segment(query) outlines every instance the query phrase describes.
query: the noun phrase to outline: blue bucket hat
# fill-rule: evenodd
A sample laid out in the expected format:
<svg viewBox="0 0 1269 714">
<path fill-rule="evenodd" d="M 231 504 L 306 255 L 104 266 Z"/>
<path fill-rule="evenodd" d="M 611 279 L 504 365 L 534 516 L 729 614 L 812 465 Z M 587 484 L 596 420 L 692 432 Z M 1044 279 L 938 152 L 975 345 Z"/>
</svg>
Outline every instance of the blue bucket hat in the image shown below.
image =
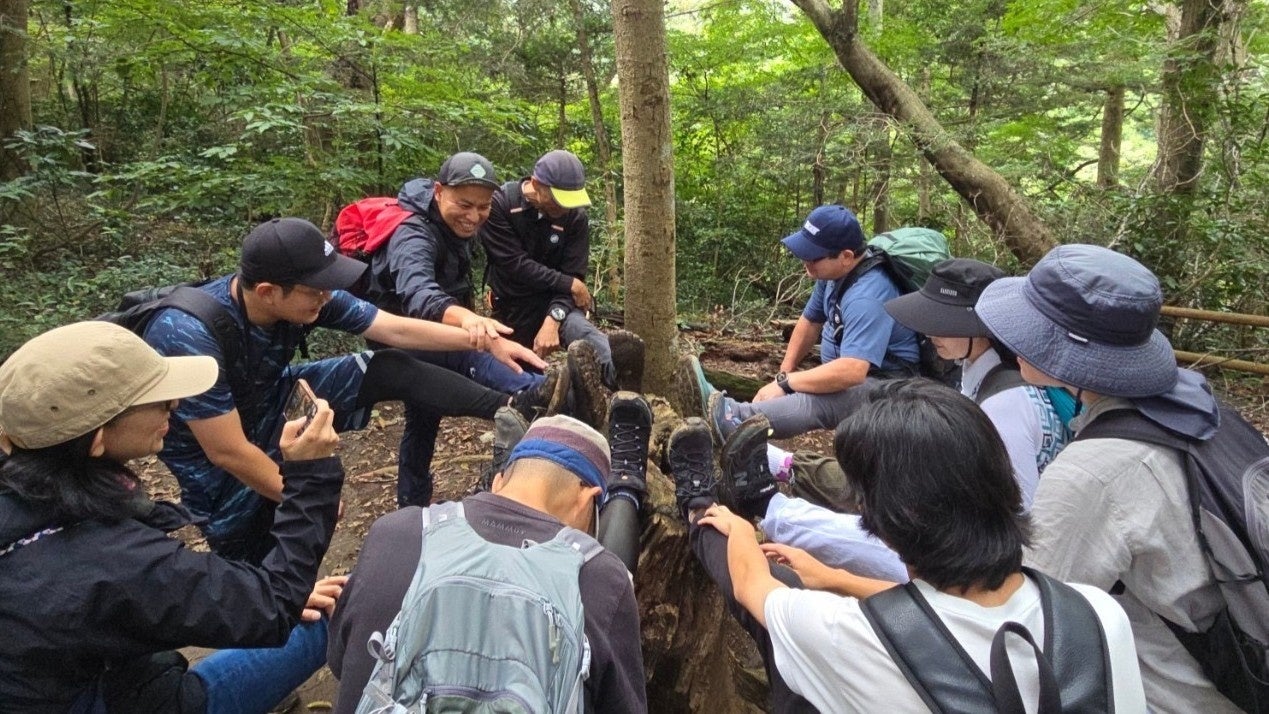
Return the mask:
<svg viewBox="0 0 1269 714">
<path fill-rule="evenodd" d="M 1138 398 L 1166 393 L 1176 385 L 1178 370 L 1170 343 L 1156 328 L 1164 297 L 1156 276 L 1136 260 L 1102 247 L 1090 245 L 1066 245 L 1057 247 L 1040 260 L 1026 277 L 998 279 L 985 288 L 976 306 L 978 316 L 999 341 L 1042 372 L 1066 384 L 1107 396 Z"/>
<path fill-rule="evenodd" d="M 783 239 L 782 243 L 799 259 L 805 261 L 816 261 L 849 249 L 858 255 L 863 250 L 865 243 L 862 230 L 855 215 L 848 209 L 840 205 L 824 205 L 813 210 L 807 218 L 801 229 Z"/>
</svg>

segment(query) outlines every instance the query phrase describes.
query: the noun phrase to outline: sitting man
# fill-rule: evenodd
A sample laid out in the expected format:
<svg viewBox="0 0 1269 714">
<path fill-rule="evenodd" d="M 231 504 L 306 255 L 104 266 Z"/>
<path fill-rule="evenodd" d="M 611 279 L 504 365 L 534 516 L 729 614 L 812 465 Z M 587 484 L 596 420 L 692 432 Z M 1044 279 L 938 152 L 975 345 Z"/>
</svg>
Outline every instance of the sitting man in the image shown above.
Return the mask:
<svg viewBox="0 0 1269 714">
<path fill-rule="evenodd" d="M 600 538 L 606 544 L 614 535 L 604 522 L 613 503 L 627 504 L 625 498 L 611 499 L 601 515 L 596 513 L 607 491 L 618 490 L 640 500 L 652 413 L 639 395 L 620 391 L 613 401 L 609 417 L 613 439 L 612 453 L 602 436 L 583 423 L 562 415 L 535 420 L 511 450 L 490 491 L 468 496 L 461 503 L 466 521 L 481 539 L 515 549 L 553 541 L 565 526 L 592 533 L 598 517 Z M 417 567 L 449 554 L 427 551 L 420 536 L 423 522 L 420 509 L 408 508 L 381 517 L 371 529 L 332 620 L 328 664 L 341 683 L 335 712 L 350 714 L 356 709 L 377 662 L 366 647 L 376 633 L 385 633 L 403 604 Z M 645 712 L 646 704 L 638 612 L 631 577 L 616 555 L 603 548 L 582 565 L 578 579 L 590 665 L 584 696 L 584 711 Z M 638 529 L 619 536 L 637 549 Z M 499 646 L 518 640 L 498 631 Z M 472 647 L 481 641 L 479 631 L 469 634 Z M 500 423 L 514 415 L 504 410 L 498 415 Z M 524 655 L 513 646 L 507 657 Z M 495 459 L 506 444 L 495 444 Z M 486 687 L 498 687 L 505 682 L 485 682 Z M 618 438 L 617 430 L 635 439 Z"/>
<path fill-rule="evenodd" d="M 835 450 L 845 476 L 860 495 L 864 527 L 901 555 L 914 580 L 906 586 L 879 583 L 826 567 L 799 549 L 775 544 L 758 545 L 751 522 L 715 502 L 710 436 L 704 423 L 692 418 L 673 433 L 670 445 L 678 501 L 688 521 L 693 552 L 722 589 L 757 626 L 750 628 L 787 686 L 823 712 L 995 711 L 996 693 L 1010 694 L 995 657 L 996 642 L 1004 645 L 1004 665 L 1016 673 L 1017 710 L 1035 711 L 1037 699 L 1060 694 L 1060 707 L 1088 711 L 1144 712 L 1144 696 L 1127 618 L 1109 595 L 1093 586 L 1068 586 L 1021 566 L 1030 527 L 1004 446 L 991 423 L 977 406 L 948 388 L 926 380 L 901 380 L 880 385 L 870 400 L 836 429 Z M 1044 648 L 1060 692 L 1046 692 L 1030 633 L 1063 646 Z M 773 576 L 768 556 L 792 567 L 809 590 L 793 589 Z M 948 691 L 960 698 L 948 704 Z"/>
<path fill-rule="evenodd" d="M 1184 454 L 1175 449 L 1123 438 L 1080 438 L 1081 432 L 1115 420 L 1124 410 L 1135 410 L 1147 420 L 1197 442 L 1212 439 L 1223 426 L 1217 404 L 1201 374 L 1177 368 L 1170 342 L 1155 328 L 1164 302 L 1159 282 L 1147 268 L 1131 258 L 1094 245 L 1064 245 L 1049 252 L 1026 277 L 1001 279 L 986 288 L 977 305 L 978 315 L 1000 342 L 1017 354 L 1024 378 L 1033 384 L 1061 386 L 1075 394 L 1084 410 L 1071 422 L 1077 436 L 1048 467 L 1038 484 L 1032 509 L 1036 537 L 1026 557 L 1029 563 L 1049 574 L 1115 592 L 1131 623 L 1150 708 L 1157 712 L 1234 712 L 1240 710 L 1215 688 L 1201 664 L 1179 640 L 1176 632 L 1203 633 L 1212 627 L 1224 604 L 1191 516 Z"/>
<path fill-rule="evenodd" d="M 302 378 L 335 409 L 337 430 L 362 429 L 369 421 L 370 407 L 382 401 L 402 400 L 413 409 L 440 414 L 492 418 L 499 407 L 512 403 L 533 415 L 547 406 L 550 397 L 541 386 L 523 389 L 512 398 L 413 357 L 401 349 L 383 349 L 289 366 L 297 346 L 310 327 L 325 327 L 356 334 L 386 345 L 414 350 L 465 350 L 471 347 L 470 334 L 458 328 L 391 315 L 345 292 L 365 272 L 364 264 L 333 252 L 319 229 L 302 219 L 282 218 L 260 224 L 244 239 L 239 271 L 201 286 L 231 315 L 244 339 L 235 364 L 231 364 L 213 332 L 198 318 L 175 307 L 158 312 L 147 328 L 144 339 L 164 356 L 209 355 L 220 363 L 219 379 L 210 390 L 186 400 L 172 413 L 171 428 L 160 457 L 181 484 L 183 504 L 206 522 L 201 526 L 211 548 L 223 556 L 258 563 L 272 546 L 273 505 L 280 500 L 283 487 L 276 446 L 285 403 L 297 379 Z M 489 353 L 515 371 L 519 360 L 540 368 L 545 364 L 527 349 L 509 340 L 490 340 L 485 345 Z M 432 482 L 410 476 L 425 471 L 403 469 L 398 480 L 398 500 L 401 504 L 430 502 Z M 403 465 L 421 448 L 398 455 Z"/>
<path fill-rule="evenodd" d="M 808 275 L 816 281 L 812 293 L 793 331 L 777 376 L 756 393 L 753 403 L 740 403 L 715 390 L 706 380 L 696 357 L 689 357 L 682 363 L 680 378 L 693 402 L 684 413 L 705 413 L 719 444 L 744 420 L 759 413 L 767 415 L 775 438 L 788 438 L 817 428 L 831 429 L 861 406 L 867 389 L 858 389 L 869 379 L 918 375 L 919 349 L 915 333 L 892 318 L 883 307 L 885 302 L 900 295 L 900 289 L 884 269 L 857 271 L 866 258 L 867 245 L 857 219 L 850 210 L 838 205 L 826 205 L 813 210 L 800 230 L 783 239 L 783 244 L 802 262 Z M 807 370 L 796 369 L 818 337 L 822 364 Z"/>
<path fill-rule="evenodd" d="M 589 221 L 586 207 L 590 206 L 582 162 L 569 151 L 555 150 L 541 156 L 529 177 L 505 183 L 495 196 L 489 218 L 479 233 L 487 254 L 493 316 L 514 329 L 511 338 L 533 348 L 542 357 L 580 341 L 591 346 L 602 369 L 602 382 L 610 389 L 641 391 L 643 343 L 634 333 L 620 330 L 607 337 L 586 319 L 593 299 L 585 283 L 589 254 Z M 614 365 L 614 354 L 632 356 L 623 361 L 620 373 Z"/>
</svg>

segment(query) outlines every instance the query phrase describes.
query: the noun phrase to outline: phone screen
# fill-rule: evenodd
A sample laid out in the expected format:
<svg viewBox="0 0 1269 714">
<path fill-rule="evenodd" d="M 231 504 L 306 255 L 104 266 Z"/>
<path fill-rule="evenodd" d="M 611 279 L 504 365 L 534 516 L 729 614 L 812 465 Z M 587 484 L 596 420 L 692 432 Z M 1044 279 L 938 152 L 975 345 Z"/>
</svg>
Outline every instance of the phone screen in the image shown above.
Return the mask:
<svg viewBox="0 0 1269 714">
<path fill-rule="evenodd" d="M 289 421 L 301 418 L 306 418 L 310 420 L 316 415 L 317 407 L 313 393 L 306 381 L 298 378 L 291 391 L 284 410 L 285 419 Z"/>
</svg>

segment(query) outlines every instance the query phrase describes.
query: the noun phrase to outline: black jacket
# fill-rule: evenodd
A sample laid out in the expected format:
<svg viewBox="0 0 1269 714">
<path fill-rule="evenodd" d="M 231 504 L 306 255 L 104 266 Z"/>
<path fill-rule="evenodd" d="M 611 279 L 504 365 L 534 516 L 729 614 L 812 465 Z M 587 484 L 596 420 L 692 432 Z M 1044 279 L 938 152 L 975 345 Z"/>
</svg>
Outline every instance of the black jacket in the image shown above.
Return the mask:
<svg viewBox="0 0 1269 714">
<path fill-rule="evenodd" d="M 567 312 L 577 308 L 570 295 L 573 278 L 586 280 L 589 252 L 589 219 L 585 208 L 572 209 L 556 220 L 541 213 L 524 198 L 521 180 L 506 183 L 494 196 L 490 217 L 479 233 L 489 261 L 489 284 L 495 296 L 504 299 L 539 297 L 544 306 L 537 320 L 544 319 L 549 305 L 561 305 Z"/>
<path fill-rule="evenodd" d="M 473 302 L 471 276 L 471 240 L 458 237 L 443 222 L 433 200 L 435 183 L 430 179 L 415 179 L 405 184 L 398 196 L 398 205 L 415 213 L 398 227 L 384 248 L 376 252 L 371 260 L 366 299 L 390 313 L 440 322 L 447 307 L 454 305 L 471 308 Z"/>
<path fill-rule="evenodd" d="M 0 493 L 0 550 L 49 526 L 65 528 L 0 556 L 0 712 L 66 712 L 72 701 L 106 671 L 133 660 L 180 647 L 269 647 L 283 644 L 298 621 L 334 529 L 343 472 L 336 457 L 321 460 L 283 463 L 284 492 L 273 530 L 278 542 L 260 567 L 226 560 L 212 554 L 192 551 L 166 533 L 189 523 L 189 514 L 174 504 L 156 503 L 139 517 L 112 523 L 99 521 L 59 524 L 11 493 Z"/>
</svg>

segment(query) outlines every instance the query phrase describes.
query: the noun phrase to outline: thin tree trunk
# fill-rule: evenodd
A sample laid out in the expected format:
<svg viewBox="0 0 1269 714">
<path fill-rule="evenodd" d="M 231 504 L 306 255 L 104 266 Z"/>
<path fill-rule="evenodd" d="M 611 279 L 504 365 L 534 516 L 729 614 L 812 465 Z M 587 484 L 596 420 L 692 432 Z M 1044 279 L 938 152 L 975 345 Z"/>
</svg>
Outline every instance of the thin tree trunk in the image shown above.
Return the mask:
<svg viewBox="0 0 1269 714">
<path fill-rule="evenodd" d="M 1118 183 L 1119 162 L 1121 153 L 1122 133 L 1125 105 L 1125 88 L 1121 85 L 1106 88 L 1102 121 L 1096 183 L 1099 188 L 1108 189 L 1116 187 Z"/>
<path fill-rule="evenodd" d="M 658 0 L 612 0 L 622 129 L 626 250 L 625 257 L 626 288 L 625 317 L 627 327 L 644 339 L 647 346 L 644 383 L 651 392 L 668 393 L 674 367 L 676 333 L 675 276 L 675 213 L 666 38 L 662 3 Z"/>
<path fill-rule="evenodd" d="M 888 208 L 892 155 L 889 132 L 889 124 L 885 117 L 880 115 L 873 115 L 870 120 L 870 139 L 867 153 L 872 175 L 872 184 L 869 199 L 873 214 L 872 223 L 872 231 L 874 235 L 886 232 L 890 229 Z"/>
<path fill-rule="evenodd" d="M 826 165 L 825 148 L 828 141 L 830 114 L 826 111 L 821 113 L 820 120 L 816 132 L 816 152 L 812 168 L 812 203 L 815 207 L 825 204 L 824 187 L 826 175 Z"/>
<path fill-rule="evenodd" d="M 403 17 L 403 33 L 409 35 L 415 35 L 419 34 L 418 6 L 411 3 L 407 3 L 404 8 Z"/>
<path fill-rule="evenodd" d="M 3 147 L 4 142 L 17 131 L 30 129 L 32 125 L 32 111 L 26 52 L 28 12 L 28 0 L 0 0 L 0 181 L 11 180 L 23 174 L 27 168 L 17 155 Z"/>
<path fill-rule="evenodd" d="M 601 251 L 606 258 L 606 266 L 597 266 L 597 271 L 606 268 L 607 280 L 607 294 L 610 302 L 615 303 L 619 296 L 621 284 L 622 248 L 621 234 L 618 224 L 618 212 L 611 143 L 604 119 L 591 49 L 585 23 L 586 18 L 580 0 L 570 0 L 577 36 L 582 71 L 585 84 L 595 137 L 595 144 L 604 199 L 605 225 L 605 250 Z"/>
<path fill-rule="evenodd" d="M 791 0 L 806 14 L 833 49 L 840 63 L 872 103 L 907 128 L 918 148 L 939 173 L 1016 256 L 1025 263 L 1034 263 L 1056 244 L 1053 234 L 1032 211 L 1025 199 L 996 172 L 973 156 L 948 133 L 914 92 L 867 48 L 856 34 L 857 0 L 847 0 L 841 11 L 831 10 L 824 0 Z"/>
</svg>

